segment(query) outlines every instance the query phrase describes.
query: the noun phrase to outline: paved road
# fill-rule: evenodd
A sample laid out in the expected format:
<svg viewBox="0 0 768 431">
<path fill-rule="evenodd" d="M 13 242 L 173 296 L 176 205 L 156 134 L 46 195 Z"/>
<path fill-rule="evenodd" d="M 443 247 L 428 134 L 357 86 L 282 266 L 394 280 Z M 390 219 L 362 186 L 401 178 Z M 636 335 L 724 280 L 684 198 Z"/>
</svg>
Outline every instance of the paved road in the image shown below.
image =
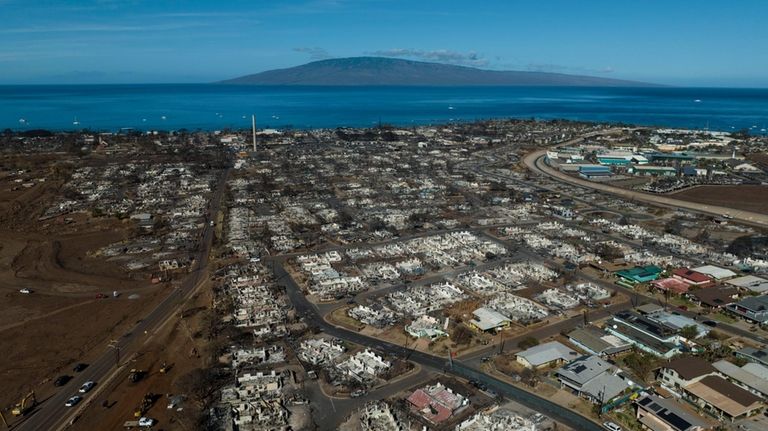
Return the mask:
<svg viewBox="0 0 768 431">
<path fill-rule="evenodd" d="M 336 430 L 349 415 L 357 410 L 363 405 L 370 401 L 385 399 L 395 395 L 416 385 L 427 381 L 439 372 L 425 367 L 421 367 L 421 369 L 408 376 L 376 389 L 359 398 L 330 398 L 322 392 L 317 381 L 309 382 L 305 388 L 308 397 L 311 401 L 312 419 L 320 430 Z"/>
<path fill-rule="evenodd" d="M 594 136 L 601 133 L 591 133 L 582 137 L 571 140 L 546 149 L 538 150 L 528 154 L 523 158 L 523 162 L 530 170 L 553 178 L 559 181 L 621 197 L 627 199 L 658 206 L 678 208 L 714 216 L 720 216 L 727 213 L 735 220 L 751 225 L 763 227 L 768 227 L 768 215 L 720 206 L 703 204 L 675 199 L 667 196 L 651 194 L 590 181 L 568 175 L 553 168 L 544 162 L 547 152 L 561 146 L 574 144 L 588 137 Z"/>
<path fill-rule="evenodd" d="M 283 259 L 278 257 L 271 260 L 276 264 L 272 265 L 276 280 L 284 287 L 299 316 L 303 316 L 304 321 L 309 325 L 320 329 L 332 336 L 381 351 L 389 355 L 405 358 L 426 367 L 441 370 L 448 374 L 467 379 L 474 379 L 484 383 L 490 388 L 503 395 L 569 426 L 575 429 L 587 431 L 597 431 L 602 429 L 599 425 L 573 411 L 486 374 L 477 369 L 458 360 L 453 360 L 453 367 L 449 366 L 447 358 L 438 357 L 363 335 L 357 332 L 334 326 L 323 319 L 316 307 L 307 300 L 298 286 L 283 267 Z"/>
<path fill-rule="evenodd" d="M 99 389 L 98 383 L 103 382 L 116 372 L 116 355 L 114 349 L 104 346 L 104 353 L 85 370 L 77 375 L 64 386 L 58 389 L 54 395 L 44 401 L 18 425 L 14 429 L 26 431 L 57 430 L 66 426 L 74 419 L 86 402 L 95 399 Z M 139 350 L 144 341 L 171 316 L 178 312 L 183 304 L 203 281 L 207 280 L 206 268 L 215 228 L 206 224 L 203 232 L 200 249 L 196 258 L 197 263 L 196 268 L 178 288 L 168 296 L 127 333 L 117 340 L 121 358 L 128 358 Z M 97 387 L 90 393 L 84 396 L 84 401 L 74 409 L 67 408 L 63 405 L 67 399 L 76 393 L 78 388 L 87 380 L 97 381 Z M 210 203 L 210 213 L 213 217 L 219 210 L 227 179 L 230 171 L 228 169 L 223 172 Z"/>
</svg>

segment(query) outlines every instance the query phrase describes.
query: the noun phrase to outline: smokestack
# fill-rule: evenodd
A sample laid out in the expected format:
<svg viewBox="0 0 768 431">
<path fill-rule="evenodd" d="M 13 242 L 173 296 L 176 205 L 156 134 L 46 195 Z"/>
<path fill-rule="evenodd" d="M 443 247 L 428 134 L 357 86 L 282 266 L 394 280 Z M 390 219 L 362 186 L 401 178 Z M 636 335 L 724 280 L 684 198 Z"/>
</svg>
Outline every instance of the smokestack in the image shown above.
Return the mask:
<svg viewBox="0 0 768 431">
<path fill-rule="evenodd" d="M 252 136 L 253 152 L 256 152 L 256 124 L 255 115 L 252 115 Z"/>
</svg>

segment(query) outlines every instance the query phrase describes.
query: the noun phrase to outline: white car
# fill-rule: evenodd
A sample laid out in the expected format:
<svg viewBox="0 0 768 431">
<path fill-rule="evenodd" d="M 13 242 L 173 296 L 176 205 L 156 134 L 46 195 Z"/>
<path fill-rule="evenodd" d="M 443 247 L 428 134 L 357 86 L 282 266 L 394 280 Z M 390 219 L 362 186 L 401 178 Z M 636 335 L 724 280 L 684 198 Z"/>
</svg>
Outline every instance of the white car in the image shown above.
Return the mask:
<svg viewBox="0 0 768 431">
<path fill-rule="evenodd" d="M 604 428 L 611 431 L 622 431 L 622 428 L 618 425 L 612 422 L 604 422 L 603 425 Z"/>
<path fill-rule="evenodd" d="M 70 398 L 65 402 L 65 406 L 68 407 L 72 407 L 79 403 L 82 399 L 82 397 L 75 395 Z"/>
<path fill-rule="evenodd" d="M 19 290 L 20 293 L 25 294 L 31 294 L 32 292 L 32 290 L 27 288 L 23 288 Z"/>
<path fill-rule="evenodd" d="M 140 419 L 139 417 L 138 425 L 141 427 L 150 427 L 154 425 L 156 421 L 154 419 L 146 417 L 141 417 Z"/>
<path fill-rule="evenodd" d="M 79 390 L 80 393 L 86 393 L 90 391 L 95 385 L 95 382 L 93 381 L 88 381 L 84 383 Z"/>
</svg>

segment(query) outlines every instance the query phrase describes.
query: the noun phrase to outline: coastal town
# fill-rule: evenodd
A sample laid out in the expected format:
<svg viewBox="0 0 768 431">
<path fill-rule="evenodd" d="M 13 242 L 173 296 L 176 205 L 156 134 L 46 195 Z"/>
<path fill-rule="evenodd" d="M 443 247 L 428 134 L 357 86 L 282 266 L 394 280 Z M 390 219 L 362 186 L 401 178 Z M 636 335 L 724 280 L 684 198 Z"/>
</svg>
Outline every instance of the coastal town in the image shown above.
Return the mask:
<svg viewBox="0 0 768 431">
<path fill-rule="evenodd" d="M 7 388 L 0 396 L 0 423 L 17 430 L 54 429 L 367 430 L 651 430 L 655 431 L 768 430 L 768 139 L 743 130 L 730 132 L 654 128 L 568 121 L 489 120 L 427 126 L 318 129 L 268 129 L 161 132 L 4 132 L 0 137 L 0 283 L 3 296 L 0 371 Z"/>
</svg>

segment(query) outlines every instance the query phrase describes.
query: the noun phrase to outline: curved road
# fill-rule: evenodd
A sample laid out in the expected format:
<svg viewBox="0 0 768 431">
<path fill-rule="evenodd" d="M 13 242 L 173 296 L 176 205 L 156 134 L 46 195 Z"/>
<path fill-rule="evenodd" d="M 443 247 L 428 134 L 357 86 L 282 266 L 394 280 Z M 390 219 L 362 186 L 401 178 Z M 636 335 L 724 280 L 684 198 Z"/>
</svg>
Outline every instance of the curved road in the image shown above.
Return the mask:
<svg viewBox="0 0 768 431">
<path fill-rule="evenodd" d="M 733 219 L 744 223 L 761 227 L 768 227 L 768 215 L 747 211 L 712 205 L 703 204 L 675 199 L 667 196 L 656 195 L 590 181 L 568 175 L 549 166 L 544 160 L 546 153 L 561 146 L 570 145 L 581 141 L 586 138 L 611 132 L 612 130 L 602 132 L 591 133 L 545 149 L 535 151 L 523 157 L 523 162 L 529 170 L 549 176 L 562 182 L 618 196 L 622 198 L 659 206 L 679 208 L 699 213 L 716 216 L 721 216 L 728 213 Z"/>
<path fill-rule="evenodd" d="M 14 423 L 12 429 L 28 431 L 48 430 L 53 431 L 61 429 L 76 420 L 77 416 L 92 402 L 97 399 L 100 388 L 105 387 L 108 380 L 116 377 L 122 366 L 116 367 L 116 355 L 114 349 L 105 346 L 105 352 L 82 372 L 77 374 L 65 385 L 57 390 L 55 394 L 45 400 L 20 422 Z M 125 366 L 124 358 L 128 358 L 139 350 L 148 337 L 168 319 L 175 314 L 186 301 L 207 278 L 207 265 L 215 228 L 206 224 L 202 236 L 199 253 L 196 257 L 197 267 L 180 285 L 128 332 L 117 340 L 121 360 Z M 83 396 L 83 401 L 74 408 L 68 408 L 63 405 L 67 399 L 77 393 L 77 389 L 87 380 L 97 381 L 97 386 L 90 392 Z M 225 169 L 210 202 L 210 214 L 214 215 L 218 213 L 230 170 Z"/>
<path fill-rule="evenodd" d="M 284 286 L 289 297 L 298 315 L 302 317 L 308 325 L 319 328 L 329 335 L 381 351 L 393 356 L 398 356 L 428 367 L 436 369 L 442 369 L 445 373 L 466 379 L 473 379 L 484 383 L 489 387 L 515 401 L 580 431 L 598 431 L 602 429 L 599 425 L 585 417 L 569 409 L 484 373 L 478 369 L 454 359 L 452 368 L 447 359 L 435 356 L 370 337 L 356 332 L 332 325 L 323 319 L 315 306 L 308 301 L 298 286 L 284 268 L 282 263 L 286 258 L 281 256 L 272 258 L 274 275 L 277 281 Z"/>
</svg>

